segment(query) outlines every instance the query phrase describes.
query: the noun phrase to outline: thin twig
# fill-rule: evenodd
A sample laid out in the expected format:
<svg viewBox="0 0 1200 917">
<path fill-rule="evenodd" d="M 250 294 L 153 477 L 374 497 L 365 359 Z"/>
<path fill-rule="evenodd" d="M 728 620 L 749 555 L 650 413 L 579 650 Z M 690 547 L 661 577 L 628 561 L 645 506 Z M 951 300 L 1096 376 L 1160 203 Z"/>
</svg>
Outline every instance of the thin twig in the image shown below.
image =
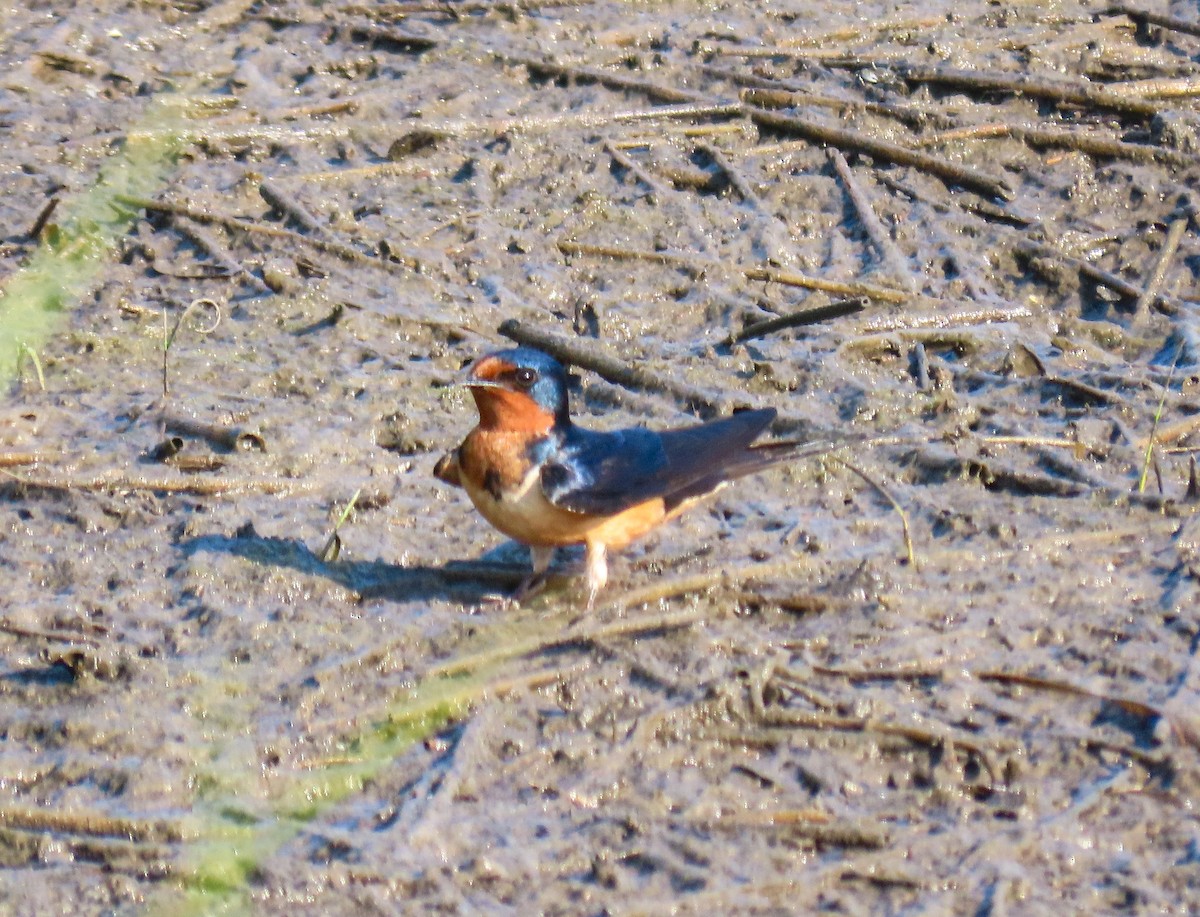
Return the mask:
<svg viewBox="0 0 1200 917">
<path fill-rule="evenodd" d="M 1016 195 L 1009 184 L 1001 179 L 966 166 L 937 157 L 925 152 L 882 140 L 862 132 L 824 124 L 797 116 L 780 114 L 759 108 L 749 108 L 747 114 L 756 123 L 774 130 L 802 135 L 811 140 L 861 152 L 886 161 L 919 169 L 937 177 L 950 184 L 962 186 L 993 197 L 1010 200 Z"/>
<path fill-rule="evenodd" d="M 722 151 L 714 145 L 706 143 L 699 143 L 695 145 L 721 170 L 746 205 L 758 210 L 763 210 L 762 203 L 756 193 L 735 167 L 728 160 Z"/>
<path fill-rule="evenodd" d="M 59 643 L 76 644 L 83 644 L 97 647 L 101 646 L 101 641 L 93 637 L 66 630 L 49 630 L 15 624 L 9 621 L 0 619 L 0 632 L 7 633 L 16 636 Z"/>
<path fill-rule="evenodd" d="M 1107 109 L 1126 114 L 1149 116 L 1159 113 L 1160 106 L 1151 102 L 1108 90 L 1082 81 L 1074 82 L 1016 73 L 985 72 L 971 70 L 945 69 L 906 64 L 893 67 L 904 79 L 913 82 L 947 86 L 979 92 L 1006 92 L 1091 108 Z"/>
<path fill-rule="evenodd" d="M 1171 223 L 1161 250 L 1144 288 L 1137 300 L 1133 318 L 1134 325 L 1144 322 L 1149 316 L 1149 309 L 1164 284 L 1166 275 L 1186 231 L 1189 222 L 1187 218 L 1178 218 Z"/>
<path fill-rule="evenodd" d="M 410 256 L 391 258 L 385 258 L 368 254 L 350 245 L 329 239 L 323 239 L 288 230 L 282 227 L 258 223 L 228 214 L 195 208 L 181 202 L 169 201 L 159 201 L 125 195 L 116 195 L 116 199 L 122 203 L 136 208 L 185 216 L 199 222 L 220 224 L 234 230 L 288 240 L 300 246 L 307 246 L 336 255 L 349 262 L 376 267 L 392 272 L 409 273 L 420 268 L 420 260 Z"/>
<path fill-rule="evenodd" d="M 953 119 L 938 112 L 913 105 L 900 105 L 817 94 L 810 89 L 792 81 L 771 79 L 708 65 L 702 68 L 706 73 L 750 88 L 740 96 L 745 103 L 766 108 L 796 108 L 819 107 L 841 112 L 867 112 L 887 117 L 919 130 L 932 125 L 948 128 L 956 124 Z"/>
<path fill-rule="evenodd" d="M 480 652 L 458 657 L 433 667 L 423 674 L 426 679 L 452 676 L 476 671 L 509 659 L 534 656 L 559 648 L 591 644 L 602 640 L 690 627 L 703 622 L 706 616 L 695 608 L 683 612 L 653 614 L 635 618 L 618 618 L 598 625 L 591 623 L 548 634 L 540 633 L 535 636 L 493 646 Z"/>
<path fill-rule="evenodd" d="M 870 200 L 855 178 L 849 165 L 840 151 L 832 147 L 826 153 L 842 181 L 864 228 L 893 277 L 906 291 L 915 292 L 916 286 L 903 257 L 880 220 Z"/>
<path fill-rule="evenodd" d="M 900 303 L 909 298 L 906 292 L 858 282 L 832 281 L 770 266 L 738 268 L 747 280 L 771 282 L 822 291 L 848 297 L 864 296 L 885 302 Z M 666 252 L 631 249 L 577 242 L 573 240 L 560 240 L 557 246 L 564 255 L 584 255 L 644 261 L 682 268 L 698 277 L 706 272 L 728 270 L 720 262 Z"/>
<path fill-rule="evenodd" d="M 1119 504 L 1130 502 L 1160 511 L 1166 510 L 1175 501 L 1162 495 L 1138 494 L 1104 481 L 1069 480 L 1041 473 L 1017 470 L 993 458 L 988 459 L 960 457 L 944 447 L 926 446 L 914 452 L 914 461 L 921 469 L 940 474 L 951 474 L 977 479 L 984 488 L 1010 490 L 1018 493 L 1065 497 L 1101 495 Z M 1058 457 L 1047 454 L 1042 459 L 1048 463 L 1055 461 Z"/>
<path fill-rule="evenodd" d="M 612 158 L 616 162 L 650 190 L 652 199 L 657 203 L 659 199 L 667 197 L 667 189 L 647 172 L 634 160 L 623 151 L 619 149 L 610 141 L 606 139 L 602 144 L 604 149 Z"/>
<path fill-rule="evenodd" d="M 323 238 L 329 236 L 326 226 L 311 213 L 292 195 L 285 191 L 272 181 L 265 179 L 259 183 L 259 192 L 263 199 L 273 208 L 293 220 L 302 227 L 317 236 Z"/>
<path fill-rule="evenodd" d="M 243 266 L 225 247 L 216 237 L 202 226 L 186 216 L 176 214 L 171 216 L 171 222 L 174 227 L 197 247 L 215 261 L 220 268 L 229 276 L 243 278 L 261 292 L 272 292 L 263 280 Z"/>
<path fill-rule="evenodd" d="M 1137 493 L 1144 493 L 1156 441 L 1156 435 L 1170 388 L 1172 377 L 1184 350 L 1181 344 L 1176 350 L 1176 354 L 1171 366 L 1171 371 L 1163 385 L 1161 395 L 1154 415 L 1152 427 L 1147 440 L 1144 461 L 1137 487 Z"/>
<path fill-rule="evenodd" d="M 887 487 L 853 463 L 834 455 L 830 455 L 829 460 L 844 467 L 859 477 L 887 500 L 899 516 L 902 522 L 903 538 L 909 563 L 916 572 L 920 569 L 915 553 L 911 535 L 908 513 Z"/>
<path fill-rule="evenodd" d="M 1026 238 L 1016 242 L 1015 249 L 1019 252 L 1034 258 L 1044 258 L 1070 267 L 1087 276 L 1091 279 L 1135 301 L 1142 295 L 1143 289 L 1128 281 L 1085 260 L 1073 257 L 1061 252 L 1047 244 Z M 1190 306 L 1175 298 L 1167 296 L 1160 292 L 1154 294 L 1152 301 L 1163 311 L 1173 315 L 1185 310 Z"/>
</svg>

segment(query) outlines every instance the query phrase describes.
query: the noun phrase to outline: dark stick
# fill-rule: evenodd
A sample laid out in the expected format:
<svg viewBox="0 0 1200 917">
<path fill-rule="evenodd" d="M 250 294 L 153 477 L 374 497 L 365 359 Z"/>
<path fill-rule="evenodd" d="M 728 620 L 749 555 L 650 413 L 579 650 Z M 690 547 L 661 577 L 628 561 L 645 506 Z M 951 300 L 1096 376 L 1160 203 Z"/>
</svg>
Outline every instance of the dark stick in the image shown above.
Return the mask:
<svg viewBox="0 0 1200 917">
<path fill-rule="evenodd" d="M 951 184 L 956 184 L 989 196 L 1010 200 L 1015 196 L 1013 189 L 1001 179 L 929 154 L 875 138 L 860 132 L 818 123 L 798 116 L 780 114 L 756 108 L 749 108 L 746 113 L 755 123 L 776 130 L 798 134 L 812 140 L 845 149 L 855 150 L 900 165 L 909 166 L 928 172 Z"/>
<path fill-rule="evenodd" d="M 1092 108 L 1103 108 L 1127 114 L 1150 116 L 1157 114 L 1161 106 L 1151 101 L 1135 98 L 1103 88 L 1084 83 L 1073 83 L 1063 80 L 1053 80 L 1017 74 L 986 73 L 968 70 L 941 69 L 908 65 L 895 68 L 907 81 L 947 86 L 981 92 L 1005 92 Z"/>
<path fill-rule="evenodd" d="M 1200 36 L 1200 22 L 1186 20 L 1158 13 L 1151 12 L 1123 4 L 1119 4 L 1109 8 L 1106 12 L 1110 15 L 1124 15 L 1136 22 L 1144 22 L 1168 29 L 1192 35 Z"/>
<path fill-rule="evenodd" d="M 580 342 L 511 319 L 502 323 L 498 329 L 500 334 L 520 344 L 537 348 L 564 362 L 596 373 L 610 383 L 631 389 L 665 393 L 698 410 L 703 416 L 720 412 L 720 399 L 712 393 L 697 389 L 650 371 L 637 364 L 607 356 Z"/>
<path fill-rule="evenodd" d="M 60 202 L 60 198 L 56 195 L 48 200 L 39 213 L 27 234 L 28 238 L 36 241 L 40 236 Z"/>
<path fill-rule="evenodd" d="M 766 336 L 786 328 L 809 325 L 831 320 L 862 311 L 870 302 L 866 297 L 839 300 L 822 306 L 803 310 L 786 315 L 750 324 L 737 334 L 731 335 L 723 342 L 726 346 Z"/>
<path fill-rule="evenodd" d="M 1064 148 L 1091 155 L 1142 162 L 1161 162 L 1167 165 L 1186 167 L 1200 164 L 1200 158 L 1194 155 L 1147 144 L 1130 143 L 1077 131 L 1057 130 L 1038 128 L 1012 127 L 1008 133 L 1034 146 L 1048 146 Z"/>
<path fill-rule="evenodd" d="M 1095 281 L 1135 301 L 1143 295 L 1143 289 L 1128 281 L 1085 260 L 1073 257 L 1060 252 L 1047 244 L 1024 238 L 1016 244 L 1016 250 L 1029 257 L 1044 258 L 1071 267 Z M 1153 300 L 1161 310 L 1169 314 L 1176 314 L 1186 307 L 1181 301 L 1160 293 L 1154 293 Z"/>
<path fill-rule="evenodd" d="M 272 207 L 293 220 L 303 228 L 315 235 L 324 237 L 327 233 L 324 225 L 297 200 L 270 180 L 264 179 L 259 186 L 259 192 L 262 198 Z"/>
<path fill-rule="evenodd" d="M 713 100 L 705 95 L 658 84 L 598 68 L 568 66 L 552 61 L 546 61 L 514 55 L 501 55 L 504 59 L 511 63 L 524 66 L 533 73 L 556 78 L 569 78 L 596 82 L 611 89 L 641 94 L 657 100 L 672 103 L 702 103 L 711 104 Z"/>
</svg>

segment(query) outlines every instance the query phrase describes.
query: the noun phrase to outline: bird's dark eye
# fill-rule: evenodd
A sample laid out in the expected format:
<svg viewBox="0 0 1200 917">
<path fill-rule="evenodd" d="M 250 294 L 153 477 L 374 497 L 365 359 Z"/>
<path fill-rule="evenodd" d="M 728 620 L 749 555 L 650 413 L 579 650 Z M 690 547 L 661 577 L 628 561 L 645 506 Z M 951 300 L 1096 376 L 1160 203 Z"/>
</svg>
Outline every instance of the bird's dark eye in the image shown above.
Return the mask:
<svg viewBox="0 0 1200 917">
<path fill-rule="evenodd" d="M 538 374 L 536 370 L 529 367 L 518 367 L 514 372 L 514 378 L 517 384 L 523 388 L 527 388 L 533 385 L 538 379 Z"/>
</svg>

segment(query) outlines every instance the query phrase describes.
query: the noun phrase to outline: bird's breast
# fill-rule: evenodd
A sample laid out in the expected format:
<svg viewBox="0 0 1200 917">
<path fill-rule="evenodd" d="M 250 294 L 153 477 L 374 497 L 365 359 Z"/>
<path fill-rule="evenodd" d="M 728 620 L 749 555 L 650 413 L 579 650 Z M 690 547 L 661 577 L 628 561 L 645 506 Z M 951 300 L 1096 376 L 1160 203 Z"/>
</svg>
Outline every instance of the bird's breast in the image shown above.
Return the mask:
<svg viewBox="0 0 1200 917">
<path fill-rule="evenodd" d="M 478 511 L 496 528 L 511 538 L 526 544 L 544 546 L 566 545 L 583 541 L 587 533 L 597 523 L 593 517 L 563 509 L 550 502 L 541 487 L 540 466 L 531 458 L 537 451 L 537 441 L 531 441 L 526 434 L 476 428 L 458 449 L 461 482 Z"/>
<path fill-rule="evenodd" d="M 476 428 L 458 450 L 458 466 L 461 483 L 479 512 L 496 528 L 509 537 L 526 544 L 538 546 L 561 546 L 593 541 L 619 548 L 642 536 L 668 517 L 662 497 L 654 497 L 611 514 L 599 514 L 576 512 L 557 505 L 548 499 L 542 486 L 540 462 L 533 458 L 554 444 L 521 434 Z"/>
</svg>

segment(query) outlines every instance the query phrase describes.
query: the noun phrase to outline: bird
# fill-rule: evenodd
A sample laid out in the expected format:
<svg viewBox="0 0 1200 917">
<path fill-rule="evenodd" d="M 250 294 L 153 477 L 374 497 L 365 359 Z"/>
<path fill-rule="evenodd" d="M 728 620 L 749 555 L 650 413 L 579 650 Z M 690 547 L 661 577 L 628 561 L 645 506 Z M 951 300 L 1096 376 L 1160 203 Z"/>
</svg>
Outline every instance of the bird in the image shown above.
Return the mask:
<svg viewBox="0 0 1200 917">
<path fill-rule="evenodd" d="M 442 481 L 465 490 L 478 512 L 501 533 L 531 548 L 532 571 L 513 595 L 518 601 L 545 575 L 559 546 L 584 545 L 589 610 L 608 580 L 608 552 L 619 550 L 740 477 L 761 471 L 797 453 L 796 441 L 753 443 L 777 416 L 774 408 L 739 411 L 721 419 L 663 431 L 636 427 L 601 433 L 574 424 L 569 407 L 567 371 L 559 361 L 543 351 L 523 346 L 487 354 L 471 363 L 458 383 L 472 394 L 480 420 L 459 446 L 439 459 L 432 472 Z"/>
</svg>

